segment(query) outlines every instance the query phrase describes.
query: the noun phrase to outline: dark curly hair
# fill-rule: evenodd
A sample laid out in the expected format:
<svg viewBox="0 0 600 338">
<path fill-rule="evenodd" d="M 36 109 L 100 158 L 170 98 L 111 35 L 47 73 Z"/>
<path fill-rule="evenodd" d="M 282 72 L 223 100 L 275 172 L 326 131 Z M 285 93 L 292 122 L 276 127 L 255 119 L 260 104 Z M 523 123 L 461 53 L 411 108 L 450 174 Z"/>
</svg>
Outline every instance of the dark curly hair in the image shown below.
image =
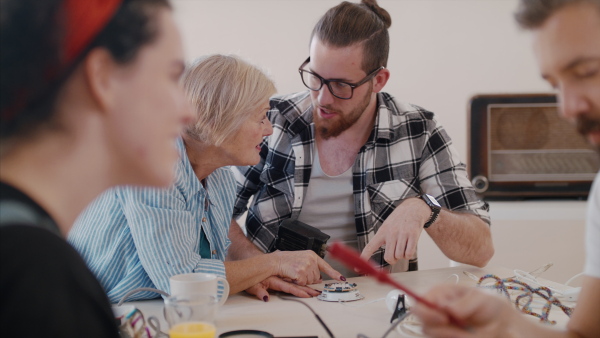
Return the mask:
<svg viewBox="0 0 600 338">
<path fill-rule="evenodd" d="M 155 17 L 156 9 L 163 7 L 170 8 L 169 0 L 124 0 L 112 18 L 89 45 L 69 64 L 65 65 L 64 45 L 66 27 L 63 0 L 3 0 L 0 18 L 0 51 L 0 70 L 2 75 L 0 81 L 0 112 L 1 116 L 0 133 L 0 142 L 5 143 L 29 137 L 41 126 L 51 124 L 53 120 L 55 103 L 58 92 L 72 72 L 91 49 L 99 47 L 108 49 L 115 61 L 123 64 L 133 61 L 141 47 L 153 41 L 158 34 Z"/>
</svg>

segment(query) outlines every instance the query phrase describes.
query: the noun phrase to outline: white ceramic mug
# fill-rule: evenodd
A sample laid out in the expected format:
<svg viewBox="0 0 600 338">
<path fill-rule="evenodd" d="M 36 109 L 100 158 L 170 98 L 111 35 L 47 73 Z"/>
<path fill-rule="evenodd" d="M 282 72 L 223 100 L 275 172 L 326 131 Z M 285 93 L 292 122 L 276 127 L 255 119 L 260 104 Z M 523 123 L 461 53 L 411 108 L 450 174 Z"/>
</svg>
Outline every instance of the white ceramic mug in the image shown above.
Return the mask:
<svg viewBox="0 0 600 338">
<path fill-rule="evenodd" d="M 226 279 L 215 274 L 205 273 L 187 273 L 185 274 L 181 274 L 170 277 L 170 286 L 171 296 L 188 296 L 196 294 L 201 294 L 210 295 L 218 298 L 218 285 L 220 281 L 224 287 L 223 293 L 218 304 L 223 305 L 227 299 L 230 290 L 229 285 Z"/>
</svg>

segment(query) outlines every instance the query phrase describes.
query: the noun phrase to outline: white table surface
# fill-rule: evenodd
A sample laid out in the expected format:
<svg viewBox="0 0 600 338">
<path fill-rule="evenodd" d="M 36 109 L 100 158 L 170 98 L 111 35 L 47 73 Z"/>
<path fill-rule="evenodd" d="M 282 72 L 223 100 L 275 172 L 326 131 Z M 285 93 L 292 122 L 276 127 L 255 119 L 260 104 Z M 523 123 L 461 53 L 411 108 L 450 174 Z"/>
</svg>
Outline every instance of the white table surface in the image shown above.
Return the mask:
<svg viewBox="0 0 600 338">
<path fill-rule="evenodd" d="M 218 334 L 229 331 L 247 329 L 267 331 L 276 337 L 307 336 L 329 337 L 310 310 L 303 305 L 296 302 L 282 300 L 272 293 L 269 302 L 264 302 L 242 292 L 231 296 L 219 310 L 216 322 Z M 301 299 L 313 308 L 330 329 L 335 337 L 355 337 L 361 333 L 371 338 L 381 337 L 389 327 L 391 314 L 387 308 L 384 298 L 394 288 L 379 283 L 370 277 L 348 278 L 348 282 L 357 283 L 358 288 L 364 299 L 358 301 L 343 303 L 321 301 L 316 298 Z M 502 278 L 515 276 L 513 270 L 501 267 L 487 267 L 482 269 L 471 266 L 464 265 L 455 267 L 392 274 L 395 279 L 419 294 L 423 294 L 432 286 L 442 283 L 454 283 L 457 277 L 450 277 L 454 274 L 458 276 L 459 284 L 475 286 L 476 282 L 465 275 L 462 271 L 467 271 L 479 277 L 489 273 L 495 274 Z M 136 306 L 143 312 L 146 318 L 153 315 L 160 319 L 163 332 L 167 327 L 163 317 L 163 299 L 156 300 L 138 301 L 124 303 Z M 569 319 L 559 308 L 553 306 L 549 318 L 557 321 L 556 328 L 565 327 Z M 387 337 L 412 337 L 395 329 Z M 568 288 L 556 283 L 545 281 L 559 290 Z M 324 284 L 332 281 L 326 281 L 322 284 L 311 286 L 317 289 L 322 289 Z M 533 316 L 525 315 L 535 321 L 540 321 Z"/>
</svg>

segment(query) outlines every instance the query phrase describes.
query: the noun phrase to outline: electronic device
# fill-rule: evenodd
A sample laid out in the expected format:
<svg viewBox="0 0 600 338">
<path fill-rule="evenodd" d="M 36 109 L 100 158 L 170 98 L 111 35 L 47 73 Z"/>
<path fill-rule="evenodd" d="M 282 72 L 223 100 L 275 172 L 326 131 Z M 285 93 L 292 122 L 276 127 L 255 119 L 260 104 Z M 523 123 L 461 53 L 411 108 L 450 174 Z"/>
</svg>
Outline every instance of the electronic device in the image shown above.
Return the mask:
<svg viewBox="0 0 600 338">
<path fill-rule="evenodd" d="M 296 220 L 286 219 L 280 224 L 276 241 L 276 249 L 283 251 L 312 250 L 323 259 L 325 255 L 327 246 L 326 247 L 327 242 L 331 237 L 318 229 L 300 221 Z"/>
<path fill-rule="evenodd" d="M 341 282 L 325 284 L 324 288 L 321 294 L 317 296 L 317 299 L 325 301 L 334 302 L 343 301 L 343 302 L 359 300 L 365 298 L 360 293 L 357 287 L 357 283 Z"/>
<path fill-rule="evenodd" d="M 396 280 L 392 278 L 386 270 L 376 268 L 374 263 L 361 257 L 359 252 L 339 242 L 334 242 L 331 246 L 327 248 L 328 251 L 334 259 L 337 259 L 349 268 L 355 269 L 360 273 L 365 274 L 376 279 L 380 282 L 393 286 L 393 287 L 402 291 L 409 296 L 415 301 L 420 303 L 434 310 L 438 311 L 447 315 L 450 322 L 455 325 L 461 328 L 465 328 L 467 327 L 463 321 L 457 318 L 452 314 L 438 305 L 420 296 Z"/>
<path fill-rule="evenodd" d="M 551 197 L 564 197 L 587 198 L 593 179 L 600 168 L 600 160 L 595 151 L 573 126 L 559 116 L 557 100 L 555 94 L 515 94 L 503 95 L 486 94 L 474 96 L 470 101 L 468 134 L 469 138 L 468 165 L 469 175 L 476 192 L 486 199 L 513 199 Z"/>
</svg>

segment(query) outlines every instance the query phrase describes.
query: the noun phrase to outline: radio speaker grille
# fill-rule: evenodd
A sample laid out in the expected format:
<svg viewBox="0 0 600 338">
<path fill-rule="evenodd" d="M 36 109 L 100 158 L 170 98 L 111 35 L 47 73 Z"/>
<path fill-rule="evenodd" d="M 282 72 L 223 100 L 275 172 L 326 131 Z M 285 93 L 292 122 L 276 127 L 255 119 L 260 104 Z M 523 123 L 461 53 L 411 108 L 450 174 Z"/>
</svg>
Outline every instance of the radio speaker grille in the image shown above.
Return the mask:
<svg viewBox="0 0 600 338">
<path fill-rule="evenodd" d="M 541 105 L 525 107 L 516 105 L 489 105 L 488 127 L 490 138 L 489 146 L 490 162 L 490 180 L 498 181 L 563 180 L 567 178 L 571 180 L 588 180 L 593 177 L 600 167 L 600 160 L 595 152 L 576 131 L 574 127 L 563 120 L 558 116 L 556 105 Z"/>
</svg>

